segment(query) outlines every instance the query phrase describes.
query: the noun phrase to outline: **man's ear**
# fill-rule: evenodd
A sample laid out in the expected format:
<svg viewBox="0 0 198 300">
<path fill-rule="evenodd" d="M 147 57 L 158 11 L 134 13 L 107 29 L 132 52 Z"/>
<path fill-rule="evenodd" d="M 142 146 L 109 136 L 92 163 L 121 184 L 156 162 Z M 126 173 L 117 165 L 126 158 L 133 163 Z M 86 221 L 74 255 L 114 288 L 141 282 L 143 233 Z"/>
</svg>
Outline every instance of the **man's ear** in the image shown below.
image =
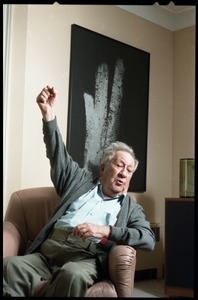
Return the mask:
<svg viewBox="0 0 198 300">
<path fill-rule="evenodd" d="M 100 175 L 100 177 L 103 173 L 104 169 L 104 164 L 101 164 L 99 169 Z"/>
</svg>

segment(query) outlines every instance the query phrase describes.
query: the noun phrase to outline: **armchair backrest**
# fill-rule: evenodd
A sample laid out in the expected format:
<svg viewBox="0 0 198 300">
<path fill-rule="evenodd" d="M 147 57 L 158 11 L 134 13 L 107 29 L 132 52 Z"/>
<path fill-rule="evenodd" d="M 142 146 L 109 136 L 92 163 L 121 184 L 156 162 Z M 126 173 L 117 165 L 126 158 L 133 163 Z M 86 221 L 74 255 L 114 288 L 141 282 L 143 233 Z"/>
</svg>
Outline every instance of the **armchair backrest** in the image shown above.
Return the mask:
<svg viewBox="0 0 198 300">
<path fill-rule="evenodd" d="M 20 240 L 19 251 L 18 256 L 24 253 L 27 247 L 28 241 L 33 240 L 34 238 L 46 223 L 52 213 L 58 202 L 59 198 L 54 188 L 55 187 L 38 187 L 36 188 L 30 188 L 21 190 L 13 193 L 11 196 L 6 212 L 4 220 L 5 225 L 9 223 L 13 224 L 16 227 L 20 234 Z"/>
</svg>

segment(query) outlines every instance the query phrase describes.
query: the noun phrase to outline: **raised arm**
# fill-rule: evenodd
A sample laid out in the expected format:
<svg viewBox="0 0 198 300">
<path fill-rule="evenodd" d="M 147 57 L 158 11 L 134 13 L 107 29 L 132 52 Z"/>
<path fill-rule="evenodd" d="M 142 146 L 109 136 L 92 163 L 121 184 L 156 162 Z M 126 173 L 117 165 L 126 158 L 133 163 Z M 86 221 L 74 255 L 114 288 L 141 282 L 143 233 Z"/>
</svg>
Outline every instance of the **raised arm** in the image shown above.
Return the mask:
<svg viewBox="0 0 198 300">
<path fill-rule="evenodd" d="M 46 86 L 42 90 L 37 96 L 36 101 L 41 111 L 43 118 L 43 129 L 44 141 L 46 148 L 46 155 L 50 162 L 51 169 L 50 171 L 51 179 L 53 183 L 57 193 L 60 197 L 64 194 L 66 190 L 68 191 L 73 188 L 73 185 L 77 187 L 80 183 L 80 180 L 85 176 L 87 176 L 87 170 L 80 168 L 78 164 L 74 161 L 67 151 L 66 147 L 59 129 L 57 124 L 57 120 L 55 114 L 55 105 L 57 98 L 57 92 L 54 87 Z"/>
</svg>

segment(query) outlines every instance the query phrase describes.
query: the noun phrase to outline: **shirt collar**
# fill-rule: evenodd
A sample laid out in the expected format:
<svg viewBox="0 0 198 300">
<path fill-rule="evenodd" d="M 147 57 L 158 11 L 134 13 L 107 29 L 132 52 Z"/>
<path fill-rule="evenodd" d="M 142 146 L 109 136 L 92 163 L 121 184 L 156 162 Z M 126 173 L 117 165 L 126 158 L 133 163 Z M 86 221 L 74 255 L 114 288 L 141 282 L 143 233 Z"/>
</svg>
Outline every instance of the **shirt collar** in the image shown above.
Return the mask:
<svg viewBox="0 0 198 300">
<path fill-rule="evenodd" d="M 111 198 L 105 199 L 102 189 L 102 186 L 100 182 L 98 184 L 98 191 L 97 191 L 99 196 L 103 198 L 103 200 L 112 200 L 117 199 L 120 204 L 122 204 L 122 202 L 127 193 L 123 194 L 120 195 L 113 198 Z"/>
</svg>

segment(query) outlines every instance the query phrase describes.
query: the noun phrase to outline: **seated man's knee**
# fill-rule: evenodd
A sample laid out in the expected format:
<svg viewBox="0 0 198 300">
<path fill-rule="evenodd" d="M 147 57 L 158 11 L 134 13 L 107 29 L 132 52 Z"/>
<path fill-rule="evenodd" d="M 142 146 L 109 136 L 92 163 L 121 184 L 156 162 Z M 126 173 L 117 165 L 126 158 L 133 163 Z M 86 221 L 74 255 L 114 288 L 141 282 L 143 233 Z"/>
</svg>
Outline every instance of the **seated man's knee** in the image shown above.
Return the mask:
<svg viewBox="0 0 198 300">
<path fill-rule="evenodd" d="M 74 262 L 70 262 L 68 263 L 63 266 L 62 267 L 60 271 L 61 275 L 61 276 L 66 277 L 77 279 L 79 280 L 81 278 L 83 279 L 84 278 L 83 273 L 83 271 L 78 264 L 79 263 Z"/>
</svg>

